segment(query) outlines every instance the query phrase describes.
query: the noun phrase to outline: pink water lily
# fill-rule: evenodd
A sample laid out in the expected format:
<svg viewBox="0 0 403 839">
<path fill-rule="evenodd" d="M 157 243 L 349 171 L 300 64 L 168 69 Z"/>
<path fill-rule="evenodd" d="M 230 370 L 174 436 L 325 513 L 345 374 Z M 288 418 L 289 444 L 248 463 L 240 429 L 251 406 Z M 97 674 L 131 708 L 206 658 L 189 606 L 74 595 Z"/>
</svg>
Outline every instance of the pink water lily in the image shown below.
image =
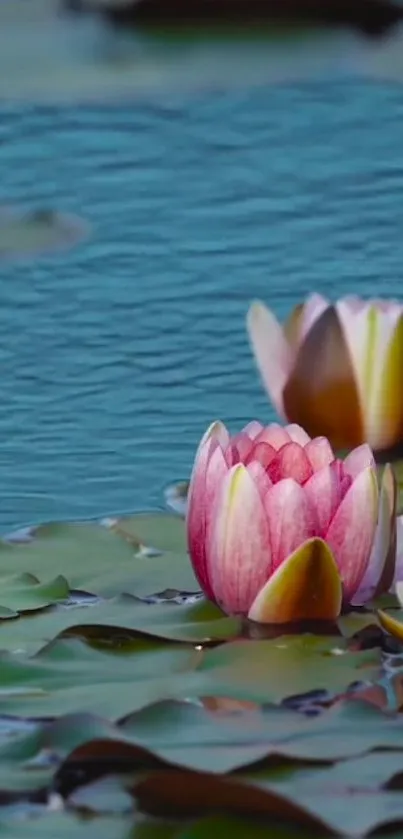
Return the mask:
<svg viewBox="0 0 403 839">
<path fill-rule="evenodd" d="M 344 604 L 363 604 L 389 589 L 394 579 L 396 550 L 396 485 L 393 469 L 386 465 L 379 492 L 372 450 L 365 444 L 353 450 L 343 462 L 335 457 L 326 437 L 311 439 L 300 426 L 293 424 L 285 427 L 275 424 L 265 427 L 254 421 L 232 438 L 222 422 L 215 422 L 208 429 L 198 448 L 189 487 L 187 515 L 188 549 L 195 573 L 204 593 L 228 614 L 242 614 L 258 622 L 281 623 L 304 619 L 335 619 Z"/>
<path fill-rule="evenodd" d="M 282 327 L 271 311 L 260 302 L 255 302 L 249 310 L 247 322 L 250 339 L 264 384 L 280 416 L 300 424 L 312 435 L 325 434 L 335 447 L 350 448 L 366 442 L 376 451 L 386 449 L 403 442 L 403 306 L 399 302 L 380 300 L 363 300 L 357 297 L 346 297 L 333 304 L 319 294 L 313 294 L 302 304 L 294 309 L 286 323 Z"/>
</svg>

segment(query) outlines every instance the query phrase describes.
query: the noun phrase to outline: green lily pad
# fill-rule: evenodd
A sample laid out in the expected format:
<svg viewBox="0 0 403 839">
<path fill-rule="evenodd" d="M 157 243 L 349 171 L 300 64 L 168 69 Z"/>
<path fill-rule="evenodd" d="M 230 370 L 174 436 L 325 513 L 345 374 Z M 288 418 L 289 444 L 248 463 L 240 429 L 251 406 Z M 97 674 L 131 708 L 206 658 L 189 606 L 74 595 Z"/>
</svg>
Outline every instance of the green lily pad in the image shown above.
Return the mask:
<svg viewBox="0 0 403 839">
<path fill-rule="evenodd" d="M 4 617 L 15 616 L 20 612 L 27 612 L 39 610 L 52 604 L 65 600 L 69 594 L 69 588 L 66 578 L 60 575 L 43 584 L 32 574 L 26 572 L 19 574 L 14 574 L 0 578 L 0 619 Z"/>
<path fill-rule="evenodd" d="M 50 209 L 45 209 L 28 212 L 18 212 L 14 209 L 1 208 L 0 213 L 0 259 L 10 259 L 39 255 L 61 249 L 71 247 L 87 235 L 87 226 L 76 217 L 60 213 Z"/>
<path fill-rule="evenodd" d="M 199 653 L 191 648 L 180 645 L 161 645 L 153 641 L 133 640 L 131 652 L 126 654 L 111 653 L 99 650 L 75 638 L 59 639 L 43 649 L 32 659 L 4 653 L 0 657 L 0 671 L 2 675 L 0 691 L 0 713 L 32 717 L 55 716 L 65 713 L 74 713 L 78 709 L 114 719 L 162 698 L 175 696 L 186 688 L 183 679 L 189 669 L 193 669 L 198 663 Z"/>
<path fill-rule="evenodd" d="M 158 604 L 150 606 L 132 597 L 125 595 L 84 608 L 54 609 L 30 619 L 21 618 L 15 621 L 0 624 L 0 649 L 35 654 L 43 645 L 62 633 L 83 637 L 114 646 L 130 645 L 134 637 L 141 635 L 149 635 L 155 638 L 203 645 L 236 637 L 240 630 L 240 621 L 235 618 L 226 617 L 217 607 L 207 601 L 188 606 L 180 606 L 173 604 Z"/>
<path fill-rule="evenodd" d="M 275 755 L 297 761 L 336 761 L 381 748 L 403 748 L 403 732 L 399 721 L 364 703 L 350 701 L 337 704 L 320 716 L 308 717 L 284 707 L 267 706 L 235 713 L 228 711 L 213 713 L 196 704 L 166 701 L 142 709 L 122 721 L 119 728 L 126 737 L 154 751 L 164 759 L 190 768 L 222 772 L 231 771 L 240 766 Z"/>
<path fill-rule="evenodd" d="M 228 696 L 259 702 L 279 702 L 288 696 L 322 688 L 339 693 L 355 680 L 377 678 L 380 668 L 380 651 L 349 652 L 345 639 L 307 635 L 298 636 L 285 636 L 269 641 L 235 641 L 207 651 L 191 681 L 194 695 Z"/>
<path fill-rule="evenodd" d="M 178 516 L 161 512 L 155 512 L 146 514 L 140 514 L 112 519 L 104 519 L 104 525 L 109 523 L 109 527 L 125 538 L 126 535 L 134 545 L 139 547 L 146 546 L 163 552 L 186 553 L 186 532 L 184 523 Z"/>
<path fill-rule="evenodd" d="M 0 543 L 0 574 L 31 573 L 41 578 L 56 574 L 65 575 L 71 589 L 81 589 L 104 596 L 113 596 L 126 592 L 142 597 L 171 587 L 180 591 L 199 591 L 199 586 L 194 576 L 188 556 L 184 553 L 168 552 L 162 555 L 145 555 L 141 550 L 142 545 L 147 544 L 145 540 L 153 535 L 158 548 L 165 543 L 169 551 L 171 545 L 183 544 L 183 525 L 175 516 L 157 515 L 130 519 L 130 526 L 136 523 L 136 540 L 128 541 L 114 530 L 95 524 L 49 524 L 38 528 L 32 541 L 25 544 Z M 177 530 L 177 523 L 181 525 L 181 531 Z"/>
<path fill-rule="evenodd" d="M 69 812 L 49 812 L 31 815 L 29 819 L 25 818 L 5 817 L 0 818 L 0 837 L 6 839 L 47 839 L 112 839 L 155 839 L 162 839 L 159 833 L 150 831 L 148 836 L 142 834 L 140 821 L 138 834 L 132 817 L 118 815 L 100 818 L 88 818 L 80 817 Z"/>
</svg>

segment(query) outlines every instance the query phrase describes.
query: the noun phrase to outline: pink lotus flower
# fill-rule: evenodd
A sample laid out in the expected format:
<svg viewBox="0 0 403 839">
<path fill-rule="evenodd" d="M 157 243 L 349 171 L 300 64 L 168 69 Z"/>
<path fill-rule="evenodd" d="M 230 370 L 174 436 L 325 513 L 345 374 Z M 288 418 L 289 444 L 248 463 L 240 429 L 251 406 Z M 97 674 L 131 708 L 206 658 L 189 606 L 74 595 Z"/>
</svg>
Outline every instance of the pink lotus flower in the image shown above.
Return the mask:
<svg viewBox="0 0 403 839">
<path fill-rule="evenodd" d="M 312 294 L 303 305 L 296 307 L 282 328 L 272 312 L 259 302 L 252 304 L 247 321 L 251 342 L 264 384 L 280 416 L 301 425 L 313 436 L 324 433 L 336 448 L 350 448 L 366 442 L 376 451 L 389 448 L 403 441 L 403 306 L 397 302 L 376 300 L 365 301 L 355 297 L 346 297 L 333 304 L 318 294 Z"/>
<path fill-rule="evenodd" d="M 265 427 L 253 421 L 232 439 L 221 421 L 210 426 L 199 445 L 189 487 L 187 518 L 188 547 L 195 574 L 205 594 L 229 614 L 243 614 L 258 622 L 281 623 L 304 619 L 333 619 L 339 615 L 342 604 L 362 604 L 388 590 L 394 580 L 396 548 L 396 482 L 390 465 L 385 466 L 380 493 L 371 448 L 364 444 L 352 451 L 344 461 L 336 459 L 326 437 L 311 439 L 299 425 Z"/>
</svg>

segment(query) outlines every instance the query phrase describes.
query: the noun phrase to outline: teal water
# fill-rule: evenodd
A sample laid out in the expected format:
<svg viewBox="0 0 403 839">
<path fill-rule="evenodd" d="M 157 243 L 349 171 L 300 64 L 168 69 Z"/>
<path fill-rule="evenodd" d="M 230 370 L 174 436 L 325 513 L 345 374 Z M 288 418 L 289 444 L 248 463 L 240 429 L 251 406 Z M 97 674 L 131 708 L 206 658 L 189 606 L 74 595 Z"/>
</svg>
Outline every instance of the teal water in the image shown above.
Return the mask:
<svg viewBox="0 0 403 839">
<path fill-rule="evenodd" d="M 197 440 L 210 420 L 220 416 L 234 428 L 251 417 L 273 418 L 250 355 L 244 324 L 249 299 L 261 296 L 282 315 L 312 288 L 333 295 L 352 292 L 401 296 L 403 275 L 403 86 L 346 79 L 166 97 L 164 101 L 113 106 L 3 105 L 0 110 L 0 203 L 53 208 L 82 216 L 93 227 L 91 236 L 72 250 L 33 260 L 0 262 L 0 359 L 1 383 L 0 438 L 0 528 L 5 529 L 37 520 L 81 517 L 160 506 L 165 483 L 188 475 Z"/>
</svg>

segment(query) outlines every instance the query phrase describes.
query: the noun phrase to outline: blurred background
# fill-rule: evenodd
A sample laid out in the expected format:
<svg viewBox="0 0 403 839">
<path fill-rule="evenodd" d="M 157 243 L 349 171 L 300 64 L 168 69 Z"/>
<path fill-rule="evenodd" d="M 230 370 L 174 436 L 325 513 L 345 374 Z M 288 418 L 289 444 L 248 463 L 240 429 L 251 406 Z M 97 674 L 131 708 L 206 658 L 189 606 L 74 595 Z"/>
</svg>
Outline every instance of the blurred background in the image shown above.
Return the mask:
<svg viewBox="0 0 403 839">
<path fill-rule="evenodd" d="M 0 418 L 0 530 L 49 519 L 73 519 L 162 506 L 165 485 L 188 476 L 198 439 L 211 420 L 220 417 L 234 429 L 251 418 L 274 419 L 254 365 L 245 330 L 245 314 L 251 298 L 265 299 L 281 317 L 311 289 L 336 297 L 347 292 L 401 297 L 403 273 L 403 26 L 369 37 L 356 26 L 323 26 L 323 21 L 244 27 L 118 25 L 106 13 L 106 3 L 89 0 L 87 10 L 68 10 L 54 0 L 0 0 L 0 336 L 1 403 Z"/>
</svg>

